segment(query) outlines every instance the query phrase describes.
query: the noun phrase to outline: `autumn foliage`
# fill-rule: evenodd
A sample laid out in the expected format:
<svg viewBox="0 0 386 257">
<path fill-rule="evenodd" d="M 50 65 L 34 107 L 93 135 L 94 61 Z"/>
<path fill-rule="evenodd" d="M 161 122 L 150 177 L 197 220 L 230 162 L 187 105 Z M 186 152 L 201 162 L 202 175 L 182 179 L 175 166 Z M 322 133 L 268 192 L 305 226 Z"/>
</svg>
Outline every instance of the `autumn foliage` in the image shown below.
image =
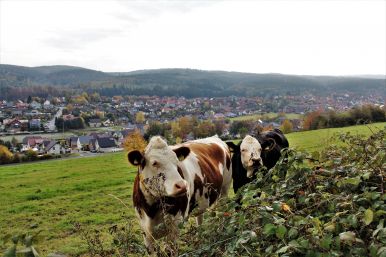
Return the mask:
<svg viewBox="0 0 386 257">
<path fill-rule="evenodd" d="M 6 146 L 0 145 L 0 164 L 4 164 L 12 162 L 13 158 L 13 155 Z"/>
<path fill-rule="evenodd" d="M 137 129 L 136 131 L 135 131 L 127 136 L 124 141 L 123 144 L 124 149 L 127 151 L 137 150 L 142 151 L 144 150 L 147 144 L 147 143 L 141 134 Z"/>
</svg>

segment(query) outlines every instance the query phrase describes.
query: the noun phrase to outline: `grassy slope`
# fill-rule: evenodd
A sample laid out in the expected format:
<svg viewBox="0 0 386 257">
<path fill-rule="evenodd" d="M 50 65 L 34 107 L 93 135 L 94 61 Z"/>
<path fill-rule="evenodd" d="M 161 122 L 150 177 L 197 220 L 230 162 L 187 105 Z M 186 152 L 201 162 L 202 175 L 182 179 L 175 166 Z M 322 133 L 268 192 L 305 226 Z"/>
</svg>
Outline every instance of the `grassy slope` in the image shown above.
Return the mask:
<svg viewBox="0 0 386 257">
<path fill-rule="evenodd" d="M 42 230 L 43 240 L 38 244 L 38 248 L 45 255 L 50 251 L 60 251 L 73 255 L 81 253 L 86 247 L 83 241 L 73 231 L 73 222 L 79 222 L 87 224 L 89 228 L 102 228 L 106 231 L 112 224 L 123 223 L 122 214 L 130 217 L 134 216 L 131 201 L 132 186 L 135 173 L 134 168 L 129 168 L 124 153 L 117 153 L 95 157 L 53 161 L 12 166 L 6 166 L 0 167 L 0 190 L 1 194 L 0 203 L 0 235 L 11 233 Z M 352 133 L 371 134 L 370 130 L 365 125 L 336 129 L 327 129 L 312 131 L 292 133 L 287 135 L 291 146 L 312 151 L 321 149 L 325 144 L 327 138 L 340 131 L 352 131 Z M 107 194 L 114 194 L 124 201 L 130 209 L 125 208 L 122 203 Z M 370 129 L 383 128 L 386 123 L 371 124 Z M 38 224 L 38 228 L 32 229 L 28 228 L 33 224 Z M 0 246 L 0 253 L 4 250 Z"/>
<path fill-rule="evenodd" d="M 130 206 L 133 180 L 135 173 L 134 168 L 128 168 L 127 160 L 123 153 L 117 153 L 97 157 L 54 161 L 13 166 L 0 167 L 0 189 L 1 193 L 0 206 L 0 235 L 30 231 L 37 231 L 42 230 L 41 235 L 43 239 L 38 245 L 38 249 L 45 255 L 50 251 L 56 250 L 71 254 L 81 253 L 85 248 L 84 242 L 80 240 L 79 235 L 73 233 L 73 222 L 85 223 L 91 228 L 107 228 L 113 224 L 123 222 L 122 215 L 134 216 L 133 209 L 127 209 L 118 201 L 107 194 L 113 194 L 121 199 Z M 38 224 L 38 228 L 30 229 L 31 224 Z M 0 248 L 0 253 L 4 250 Z"/>
<path fill-rule="evenodd" d="M 286 134 L 288 140 L 291 148 L 292 147 L 309 151 L 309 152 L 321 150 L 329 144 L 336 143 L 330 139 L 331 137 L 342 132 L 349 132 L 353 134 L 370 135 L 372 134 L 372 132 L 383 128 L 386 126 L 386 122 L 382 123 L 378 123 L 372 124 L 367 125 L 353 126 L 342 128 L 334 128 L 315 130 L 311 131 L 297 132 Z"/>
<path fill-rule="evenodd" d="M 267 113 L 262 115 L 258 114 L 241 116 L 233 118 L 232 118 L 229 120 L 238 121 L 251 120 L 255 120 L 259 119 L 263 116 L 270 117 L 268 118 L 273 118 L 278 116 L 278 113 L 274 113 L 270 112 L 272 113 Z M 302 115 L 301 114 L 291 113 L 286 113 L 285 116 L 289 119 L 297 119 L 302 117 Z"/>
</svg>

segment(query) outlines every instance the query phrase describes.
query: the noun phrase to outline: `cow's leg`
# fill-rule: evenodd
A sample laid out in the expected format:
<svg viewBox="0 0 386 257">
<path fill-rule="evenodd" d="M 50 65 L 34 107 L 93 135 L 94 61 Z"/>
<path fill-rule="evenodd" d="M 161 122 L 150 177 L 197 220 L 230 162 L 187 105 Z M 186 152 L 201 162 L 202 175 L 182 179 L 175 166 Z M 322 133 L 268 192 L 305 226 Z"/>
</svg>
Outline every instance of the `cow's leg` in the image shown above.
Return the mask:
<svg viewBox="0 0 386 257">
<path fill-rule="evenodd" d="M 143 237 L 144 237 L 144 243 L 146 248 L 149 255 L 153 255 L 155 252 L 155 242 L 154 238 L 150 235 L 145 234 Z"/>
<path fill-rule="evenodd" d="M 199 214 L 196 218 L 196 223 L 199 227 L 203 222 L 203 214 Z"/>
</svg>

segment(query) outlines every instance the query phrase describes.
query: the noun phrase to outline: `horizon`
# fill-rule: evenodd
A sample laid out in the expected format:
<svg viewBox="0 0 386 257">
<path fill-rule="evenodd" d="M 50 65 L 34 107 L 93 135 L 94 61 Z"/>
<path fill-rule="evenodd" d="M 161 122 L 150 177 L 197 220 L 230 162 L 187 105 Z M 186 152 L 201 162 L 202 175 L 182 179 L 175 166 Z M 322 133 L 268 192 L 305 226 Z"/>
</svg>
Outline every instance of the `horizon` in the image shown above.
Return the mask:
<svg viewBox="0 0 386 257">
<path fill-rule="evenodd" d="M 16 1 L 0 0 L 0 63 L 8 63 L 14 65 L 23 64 L 27 66 L 50 66 L 58 63 L 107 72 L 125 72 L 156 69 L 194 67 L 191 69 L 229 71 L 249 73 L 272 73 L 323 76 L 348 76 L 366 74 L 386 74 L 386 2 L 381 0 L 369 1 L 229 1 L 103 1 L 70 1 L 62 0 L 50 1 L 38 0 L 32 1 L 22 0 Z"/>
<path fill-rule="evenodd" d="M 380 74 L 333 74 L 335 75 L 327 74 L 320 75 L 318 74 L 294 74 L 275 72 L 248 72 L 244 71 L 226 70 L 218 70 L 220 69 L 211 70 L 183 67 L 179 68 L 175 67 L 167 68 L 159 68 L 143 69 L 124 71 L 110 71 L 98 70 L 91 68 L 72 65 L 55 64 L 51 65 L 28 66 L 24 65 L 16 64 L 4 63 L 0 63 L 0 65 L 8 65 L 22 67 L 30 68 L 49 67 L 71 67 L 84 69 L 96 71 L 106 73 L 130 73 L 144 71 L 170 70 L 190 70 L 194 71 L 213 72 L 220 72 L 239 73 L 248 74 L 267 75 L 272 74 L 292 76 L 299 76 L 332 77 L 364 77 L 369 76 L 370 80 L 374 76 L 384 76 L 386 80 L 386 73 L 384 74 L 378 73 Z M 378 79 L 380 78 L 375 78 Z"/>
</svg>

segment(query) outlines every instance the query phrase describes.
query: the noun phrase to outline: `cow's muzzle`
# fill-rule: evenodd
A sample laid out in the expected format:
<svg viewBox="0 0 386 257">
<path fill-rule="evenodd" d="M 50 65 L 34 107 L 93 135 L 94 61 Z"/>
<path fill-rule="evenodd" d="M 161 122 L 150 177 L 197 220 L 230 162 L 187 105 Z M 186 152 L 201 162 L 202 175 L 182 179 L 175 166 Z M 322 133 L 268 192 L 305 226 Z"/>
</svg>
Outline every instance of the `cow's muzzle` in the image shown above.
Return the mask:
<svg viewBox="0 0 386 257">
<path fill-rule="evenodd" d="M 174 190 L 172 196 L 173 197 L 179 197 L 185 195 L 187 192 L 187 183 L 184 181 L 179 181 L 181 182 L 177 182 L 174 186 Z"/>
</svg>

